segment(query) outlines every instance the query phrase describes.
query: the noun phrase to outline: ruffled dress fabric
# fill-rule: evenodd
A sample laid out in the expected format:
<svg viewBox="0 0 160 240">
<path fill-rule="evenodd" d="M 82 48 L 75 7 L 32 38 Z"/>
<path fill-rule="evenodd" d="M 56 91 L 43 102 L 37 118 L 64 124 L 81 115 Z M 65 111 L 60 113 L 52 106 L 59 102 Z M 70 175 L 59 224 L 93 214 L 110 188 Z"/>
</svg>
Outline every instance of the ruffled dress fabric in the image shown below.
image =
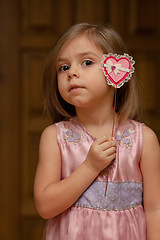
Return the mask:
<svg viewBox="0 0 160 240">
<path fill-rule="evenodd" d="M 75 203 L 74 205 L 61 214 L 48 220 L 46 226 L 43 238 L 45 240 L 146 240 L 146 223 L 144 211 L 142 204 L 143 187 L 142 176 L 140 169 L 140 160 L 142 152 L 142 128 L 143 124 L 130 120 L 126 124 L 116 127 L 115 134 L 117 141 L 117 154 L 116 158 L 109 167 L 102 171 L 91 185 L 87 189 Z M 73 118 L 68 121 L 63 121 L 56 124 L 57 130 L 57 140 L 61 152 L 62 162 L 62 179 L 63 179 L 70 175 L 85 159 L 91 145 L 96 140 L 80 123 L 77 118 Z M 105 197 L 106 179 L 108 179 L 107 192 Z"/>
</svg>

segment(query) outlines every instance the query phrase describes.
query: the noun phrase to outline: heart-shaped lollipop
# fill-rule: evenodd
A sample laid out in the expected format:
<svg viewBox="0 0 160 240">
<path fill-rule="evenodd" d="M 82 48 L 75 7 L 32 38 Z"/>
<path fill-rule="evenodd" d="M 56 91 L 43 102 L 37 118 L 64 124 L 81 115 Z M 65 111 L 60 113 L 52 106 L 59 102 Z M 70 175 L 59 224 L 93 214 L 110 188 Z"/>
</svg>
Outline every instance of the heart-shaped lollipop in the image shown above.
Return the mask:
<svg viewBox="0 0 160 240">
<path fill-rule="evenodd" d="M 107 83 L 115 88 L 114 105 L 113 125 L 112 130 L 112 138 L 114 135 L 114 131 L 116 108 L 116 102 L 117 88 L 120 88 L 123 84 L 131 79 L 133 71 L 134 73 L 135 68 L 132 66 L 136 63 L 135 62 L 132 57 L 125 53 L 124 55 L 119 55 L 110 53 L 108 54 L 103 55 L 102 67 L 104 74 L 105 75 L 107 79 Z M 106 184 L 105 195 L 106 197 L 108 182 L 108 173 L 106 179 Z M 119 158 L 117 154 L 117 159 Z"/>
<path fill-rule="evenodd" d="M 116 88 L 119 88 L 132 77 L 132 73 L 133 73 L 135 69 L 133 66 L 135 63 L 135 62 L 132 57 L 125 53 L 124 55 L 119 55 L 110 53 L 108 54 L 103 55 L 102 68 L 105 75 L 107 79 L 108 84 L 111 85 Z"/>
<path fill-rule="evenodd" d="M 101 66 L 106 77 L 107 81 L 108 84 L 113 86 L 115 88 L 114 101 L 114 108 L 113 121 L 112 134 L 112 138 L 114 135 L 114 131 L 116 108 L 116 102 L 117 88 L 119 88 L 132 77 L 132 73 L 133 73 L 135 69 L 133 66 L 135 63 L 135 62 L 132 57 L 125 53 L 124 55 L 119 55 L 110 53 L 108 54 L 104 54 L 103 57 L 102 64 Z M 105 195 L 106 197 L 108 182 L 108 173 L 106 179 L 106 184 Z M 117 158 L 118 160 L 118 156 L 117 154 Z"/>
</svg>

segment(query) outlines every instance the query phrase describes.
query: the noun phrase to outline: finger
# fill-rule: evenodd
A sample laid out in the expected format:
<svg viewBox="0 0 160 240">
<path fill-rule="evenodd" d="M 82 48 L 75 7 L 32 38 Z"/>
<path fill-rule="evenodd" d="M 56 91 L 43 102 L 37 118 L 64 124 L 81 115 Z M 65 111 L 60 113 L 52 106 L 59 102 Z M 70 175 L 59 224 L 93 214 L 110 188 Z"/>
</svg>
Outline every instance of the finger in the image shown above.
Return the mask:
<svg viewBox="0 0 160 240">
<path fill-rule="evenodd" d="M 102 136 L 98 138 L 95 140 L 95 143 L 99 145 L 103 143 L 111 140 L 111 138 L 106 136 Z"/>
<path fill-rule="evenodd" d="M 116 153 L 115 153 L 111 154 L 111 155 L 107 157 L 108 162 L 111 163 L 116 157 Z"/>
<path fill-rule="evenodd" d="M 115 147 L 116 149 L 116 142 L 114 141 L 106 141 L 108 142 L 104 142 L 99 145 L 99 147 L 100 147 L 102 151 L 104 151 L 110 148 Z"/>
<path fill-rule="evenodd" d="M 116 147 L 112 147 L 104 151 L 104 155 L 107 157 L 111 156 L 112 154 L 116 154 Z"/>
</svg>

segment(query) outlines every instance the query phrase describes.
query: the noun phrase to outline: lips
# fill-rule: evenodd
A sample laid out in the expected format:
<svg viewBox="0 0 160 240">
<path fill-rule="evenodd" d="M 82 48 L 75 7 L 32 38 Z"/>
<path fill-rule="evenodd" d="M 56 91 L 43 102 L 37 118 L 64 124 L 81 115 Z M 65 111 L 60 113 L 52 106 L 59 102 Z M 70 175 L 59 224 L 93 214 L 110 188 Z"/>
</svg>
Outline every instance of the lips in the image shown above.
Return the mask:
<svg viewBox="0 0 160 240">
<path fill-rule="evenodd" d="M 82 87 L 76 84 L 74 84 L 70 86 L 69 91 L 71 91 L 82 88 Z"/>
</svg>

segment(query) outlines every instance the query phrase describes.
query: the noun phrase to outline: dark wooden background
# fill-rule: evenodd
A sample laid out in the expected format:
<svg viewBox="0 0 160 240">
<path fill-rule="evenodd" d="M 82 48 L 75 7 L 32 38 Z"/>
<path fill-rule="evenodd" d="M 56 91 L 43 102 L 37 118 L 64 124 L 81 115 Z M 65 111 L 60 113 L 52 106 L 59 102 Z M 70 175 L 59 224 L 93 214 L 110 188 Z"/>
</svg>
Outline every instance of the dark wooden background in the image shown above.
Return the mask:
<svg viewBox="0 0 160 240">
<path fill-rule="evenodd" d="M 37 214 L 34 206 L 33 197 L 33 183 L 38 157 L 38 147 L 40 135 L 42 131 L 51 121 L 48 117 L 43 115 L 43 102 L 40 85 L 44 60 L 46 55 L 59 34 L 75 23 L 87 21 L 92 22 L 110 23 L 122 36 L 128 48 L 136 61 L 137 74 L 141 87 L 142 103 L 144 107 L 147 121 L 149 126 L 155 131 L 160 140 L 160 83 L 160 1 L 155 0 L 59 0 L 0 0 L 0 112 L 0 222 L 0 240 L 40 240 L 45 222 Z"/>
</svg>

